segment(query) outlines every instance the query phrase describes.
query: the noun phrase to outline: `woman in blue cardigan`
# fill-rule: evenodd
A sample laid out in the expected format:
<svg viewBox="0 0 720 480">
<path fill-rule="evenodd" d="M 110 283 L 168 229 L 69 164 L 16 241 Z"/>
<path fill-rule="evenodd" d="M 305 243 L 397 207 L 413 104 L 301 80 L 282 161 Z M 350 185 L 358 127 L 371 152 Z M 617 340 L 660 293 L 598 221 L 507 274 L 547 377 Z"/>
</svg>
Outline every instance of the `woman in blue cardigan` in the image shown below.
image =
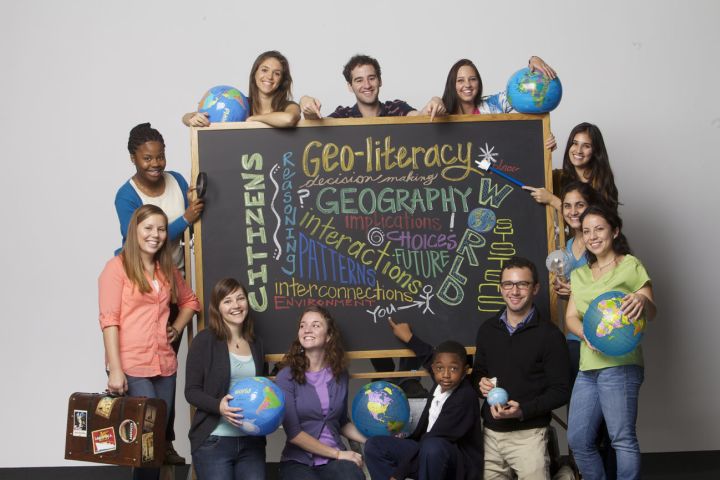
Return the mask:
<svg viewBox="0 0 720 480">
<path fill-rule="evenodd" d="M 280 477 L 284 480 L 326 479 L 331 480 L 364 480 L 361 455 L 345 449 L 341 436 L 364 444 L 365 438 L 350 421 L 347 414 L 348 376 L 341 336 L 334 320 L 328 311 L 321 307 L 312 306 L 305 309 L 300 319 L 297 337 L 281 362 L 276 382 L 285 394 L 286 409 L 283 424 L 287 438 L 280 465 Z"/>
<path fill-rule="evenodd" d="M 185 395 L 188 402 L 196 408 L 189 434 L 194 467 L 200 480 L 263 480 L 265 476 L 265 436 L 247 436 L 242 429 L 242 409 L 229 406 L 231 385 L 244 378 L 266 374 L 262 345 L 254 335 L 253 321 L 245 287 L 232 277 L 218 281 L 213 289 L 209 309 L 209 325 L 194 338 L 187 357 Z"/>
<path fill-rule="evenodd" d="M 150 122 L 136 125 L 130 132 L 128 146 L 131 162 L 135 165 L 136 173 L 121 186 L 116 195 L 115 205 L 120 224 L 120 229 L 124 244 L 130 218 L 136 209 L 145 204 L 152 204 L 161 208 L 169 218 L 168 237 L 176 266 L 182 268 L 183 256 L 179 243 L 183 233 L 187 227 L 197 221 L 203 209 L 202 199 L 189 200 L 190 188 L 180 173 L 165 170 L 166 163 L 164 139 L 158 130 L 151 127 Z"/>
</svg>

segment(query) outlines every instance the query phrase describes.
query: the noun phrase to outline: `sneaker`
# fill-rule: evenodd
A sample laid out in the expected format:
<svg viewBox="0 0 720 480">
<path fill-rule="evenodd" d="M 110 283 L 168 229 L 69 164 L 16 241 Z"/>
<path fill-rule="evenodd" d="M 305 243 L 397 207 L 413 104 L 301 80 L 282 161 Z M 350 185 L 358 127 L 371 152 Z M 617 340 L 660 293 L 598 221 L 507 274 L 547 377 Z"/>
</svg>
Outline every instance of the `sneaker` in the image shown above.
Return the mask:
<svg viewBox="0 0 720 480">
<path fill-rule="evenodd" d="M 172 442 L 166 442 L 165 459 L 163 464 L 170 465 L 186 465 L 186 459 L 178 454 L 174 448 Z"/>
</svg>

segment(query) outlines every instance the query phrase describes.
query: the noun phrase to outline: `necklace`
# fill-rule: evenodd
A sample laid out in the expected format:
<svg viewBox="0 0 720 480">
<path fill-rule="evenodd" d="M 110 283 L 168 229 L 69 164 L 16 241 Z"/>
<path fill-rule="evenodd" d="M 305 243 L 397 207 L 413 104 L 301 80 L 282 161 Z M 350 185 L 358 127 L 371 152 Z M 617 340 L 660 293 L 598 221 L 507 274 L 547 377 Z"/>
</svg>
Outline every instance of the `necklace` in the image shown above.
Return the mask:
<svg viewBox="0 0 720 480">
<path fill-rule="evenodd" d="M 597 268 L 598 270 L 602 270 L 607 267 L 615 263 L 617 256 L 614 256 L 612 260 L 604 265 L 601 265 L 597 264 Z"/>
</svg>

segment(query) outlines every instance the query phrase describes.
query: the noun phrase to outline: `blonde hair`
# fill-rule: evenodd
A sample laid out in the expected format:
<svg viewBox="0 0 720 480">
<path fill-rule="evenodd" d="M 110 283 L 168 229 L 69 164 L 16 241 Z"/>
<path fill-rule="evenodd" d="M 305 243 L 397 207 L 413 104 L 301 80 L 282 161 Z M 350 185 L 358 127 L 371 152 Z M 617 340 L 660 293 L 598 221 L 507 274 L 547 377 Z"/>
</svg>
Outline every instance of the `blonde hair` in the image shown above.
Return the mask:
<svg viewBox="0 0 720 480">
<path fill-rule="evenodd" d="M 154 205 L 147 204 L 142 206 L 135 211 L 130 220 L 126 240 L 120 255 L 125 273 L 133 284 L 143 293 L 150 293 L 152 289 L 147 279 L 145 268 L 142 261 L 138 239 L 138 225 L 154 214 L 162 216 L 167 228 L 168 218 L 162 209 Z M 155 254 L 154 261 L 158 264 L 171 293 L 171 300 L 174 304 L 177 300 L 174 272 L 175 268 L 167 239 Z"/>
</svg>

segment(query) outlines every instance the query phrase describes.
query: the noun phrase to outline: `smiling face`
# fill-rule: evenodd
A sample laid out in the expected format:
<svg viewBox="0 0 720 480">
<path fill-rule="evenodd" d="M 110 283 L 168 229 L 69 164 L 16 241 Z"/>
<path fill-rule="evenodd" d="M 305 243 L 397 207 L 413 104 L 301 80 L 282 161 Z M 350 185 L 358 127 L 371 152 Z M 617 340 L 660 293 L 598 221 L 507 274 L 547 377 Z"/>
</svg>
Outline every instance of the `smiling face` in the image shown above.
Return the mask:
<svg viewBox="0 0 720 480">
<path fill-rule="evenodd" d="M 513 313 L 522 316 L 527 315 L 532 307 L 533 303 L 534 297 L 539 291 L 539 285 L 533 281 L 532 271 L 528 268 L 510 268 L 503 270 L 501 281 L 501 293 L 508 310 Z"/>
<path fill-rule="evenodd" d="M 347 86 L 355 95 L 357 102 L 363 104 L 371 106 L 377 104 L 378 100 L 379 92 L 382 83 L 373 65 L 366 64 L 355 67 L 351 72 L 351 81 Z"/>
<path fill-rule="evenodd" d="M 582 224 L 582 233 L 586 248 L 589 251 L 598 258 L 605 256 L 613 251 L 613 241 L 619 234 L 619 229 L 613 229 L 606 219 L 599 215 L 589 214 L 584 217 Z"/>
<path fill-rule="evenodd" d="M 327 321 L 319 312 L 306 312 L 303 316 L 300 322 L 298 332 L 298 337 L 300 344 L 306 352 L 313 350 L 323 350 L 329 338 Z"/>
<path fill-rule="evenodd" d="M 154 184 L 161 181 L 166 164 L 165 153 L 165 148 L 163 144 L 157 141 L 149 141 L 142 144 L 136 149 L 135 153 L 131 155 L 131 159 L 136 168 L 136 175 L 143 183 L 150 184 Z"/>
<path fill-rule="evenodd" d="M 459 68 L 456 80 L 456 92 L 459 100 L 463 103 L 469 103 L 474 104 L 476 98 L 479 92 L 480 81 L 475 71 L 475 69 L 468 65 L 466 65 Z"/>
<path fill-rule="evenodd" d="M 283 74 L 283 68 L 279 60 L 273 57 L 269 57 L 262 61 L 255 74 L 255 83 L 260 93 L 269 96 L 275 92 L 281 83 Z"/>
<path fill-rule="evenodd" d="M 245 294 L 242 289 L 237 289 L 221 299 L 218 308 L 222 319 L 229 328 L 240 327 L 246 319 L 248 315 L 249 304 Z"/>
<path fill-rule="evenodd" d="M 588 133 L 586 132 L 578 132 L 574 137 L 568 153 L 571 164 L 577 169 L 584 169 L 589 167 L 592 157 L 593 152 L 592 141 Z"/>
<path fill-rule="evenodd" d="M 432 364 L 432 369 L 435 381 L 441 388 L 441 392 L 445 392 L 451 390 L 457 387 L 464 377 L 467 371 L 467 366 L 465 360 L 460 358 L 454 353 L 442 352 L 436 354 Z"/>
<path fill-rule="evenodd" d="M 167 238 L 167 225 L 165 217 L 159 214 L 154 214 L 149 216 L 137 225 L 137 233 L 138 247 L 141 253 L 152 258 L 161 249 Z"/>
<path fill-rule="evenodd" d="M 567 193 L 563 199 L 562 208 L 563 217 L 567 225 L 574 230 L 580 230 L 581 226 L 580 221 L 580 217 L 587 208 L 588 204 L 579 191 L 574 190 Z"/>
</svg>

